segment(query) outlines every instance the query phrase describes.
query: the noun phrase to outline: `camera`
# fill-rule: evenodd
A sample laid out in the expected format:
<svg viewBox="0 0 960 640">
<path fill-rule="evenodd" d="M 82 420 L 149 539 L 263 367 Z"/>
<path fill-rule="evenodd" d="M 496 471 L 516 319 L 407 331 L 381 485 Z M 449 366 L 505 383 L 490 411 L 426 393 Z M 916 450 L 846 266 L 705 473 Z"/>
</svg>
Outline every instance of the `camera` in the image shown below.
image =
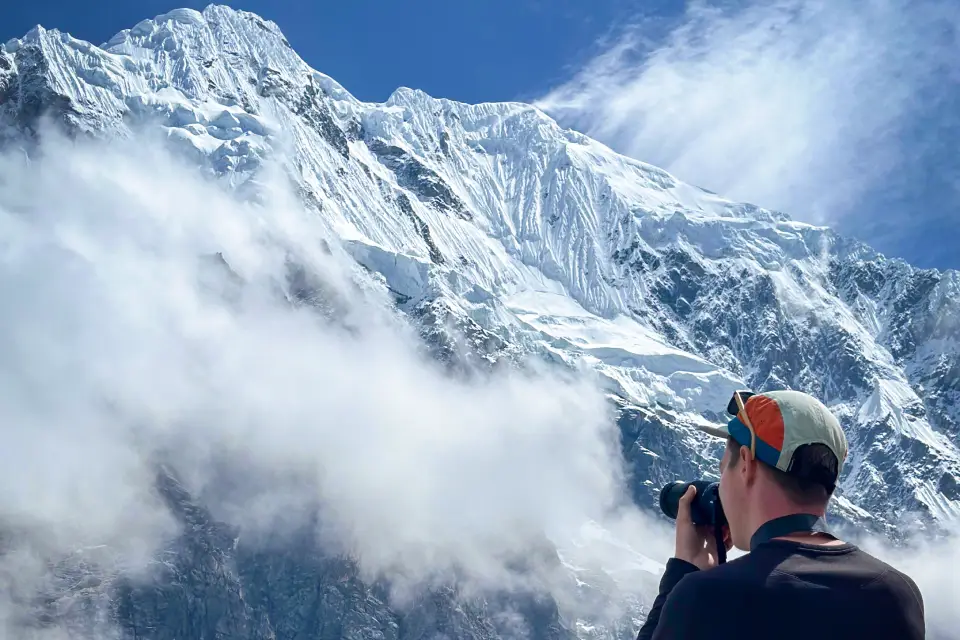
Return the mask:
<svg viewBox="0 0 960 640">
<path fill-rule="evenodd" d="M 660 507 L 663 513 L 672 519 L 676 519 L 678 512 L 680 499 L 691 484 L 698 489 L 691 505 L 691 517 L 694 524 L 699 525 L 727 525 L 726 519 L 719 496 L 719 483 L 700 480 L 691 482 L 678 481 L 669 483 L 662 488 L 660 494 Z"/>
</svg>

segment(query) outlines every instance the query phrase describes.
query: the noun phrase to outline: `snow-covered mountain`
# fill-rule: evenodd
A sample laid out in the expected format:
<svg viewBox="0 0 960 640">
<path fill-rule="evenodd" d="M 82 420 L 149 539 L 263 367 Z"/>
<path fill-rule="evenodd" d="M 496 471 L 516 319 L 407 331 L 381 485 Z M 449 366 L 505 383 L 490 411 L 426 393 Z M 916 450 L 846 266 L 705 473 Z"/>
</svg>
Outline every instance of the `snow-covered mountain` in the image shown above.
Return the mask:
<svg viewBox="0 0 960 640">
<path fill-rule="evenodd" d="M 842 418 L 852 450 L 833 509 L 838 520 L 897 538 L 907 528 L 937 529 L 960 515 L 960 274 L 913 268 L 834 232 L 682 183 L 661 169 L 622 156 L 523 103 L 465 105 L 401 87 L 383 104 L 365 103 L 300 59 L 273 22 L 219 5 L 201 12 L 182 9 L 145 21 L 98 46 L 40 27 L 0 48 L 0 142 L 29 147 L 48 117 L 76 136 L 123 137 L 143 128 L 156 133 L 241 194 L 256 198 L 258 173 L 268 159 L 280 161 L 304 202 L 362 266 L 385 285 L 440 358 L 454 364 L 495 362 L 531 352 L 559 364 L 587 364 L 601 374 L 616 402 L 633 497 L 644 508 L 654 509 L 656 492 L 665 481 L 715 474 L 719 448 L 693 427 L 720 421 L 733 389 L 800 388 L 821 397 Z M 171 564 L 171 583 L 153 590 L 123 589 L 112 606 L 136 637 L 297 637 L 308 629 L 325 637 L 425 637 L 440 628 L 457 637 L 493 637 L 506 634 L 481 612 L 457 608 L 452 595 L 428 600 L 405 619 L 387 609 L 374 587 L 358 580 L 344 559 L 322 558 L 304 542 L 269 560 L 235 548 L 230 534 L 211 519 L 168 477 L 160 484 L 191 527 L 178 563 L 212 553 L 212 574 Z M 564 621 L 553 603 L 522 604 L 536 637 L 632 637 L 640 614 L 604 628 Z M 196 602 L 197 594 L 216 589 L 222 608 L 215 614 Z M 71 598 L 101 598 L 101 591 L 89 589 Z M 596 576 L 590 588 L 606 594 Z"/>
</svg>

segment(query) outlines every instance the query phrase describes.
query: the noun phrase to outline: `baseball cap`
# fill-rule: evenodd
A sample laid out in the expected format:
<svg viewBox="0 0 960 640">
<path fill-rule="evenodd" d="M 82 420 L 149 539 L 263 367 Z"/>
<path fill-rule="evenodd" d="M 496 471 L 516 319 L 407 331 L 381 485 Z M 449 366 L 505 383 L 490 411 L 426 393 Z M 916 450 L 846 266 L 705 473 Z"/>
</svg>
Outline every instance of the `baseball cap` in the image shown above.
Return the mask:
<svg viewBox="0 0 960 640">
<path fill-rule="evenodd" d="M 756 459 L 785 472 L 790 471 L 795 451 L 802 445 L 819 443 L 827 446 L 836 456 L 838 464 L 838 478 L 848 453 L 848 444 L 840 423 L 823 403 L 811 395 L 795 390 L 777 390 L 761 393 L 738 391 L 734 393 L 727 408 L 728 413 L 734 416 L 724 427 L 699 426 L 702 431 L 721 438 L 731 437 L 743 446 L 751 447 Z"/>
</svg>

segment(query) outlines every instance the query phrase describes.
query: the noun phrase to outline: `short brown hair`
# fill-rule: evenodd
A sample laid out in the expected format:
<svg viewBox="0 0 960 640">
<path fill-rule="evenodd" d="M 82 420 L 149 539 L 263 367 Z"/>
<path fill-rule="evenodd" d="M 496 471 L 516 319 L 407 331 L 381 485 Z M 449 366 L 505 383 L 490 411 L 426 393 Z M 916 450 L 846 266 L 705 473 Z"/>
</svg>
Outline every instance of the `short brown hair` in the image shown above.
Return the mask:
<svg viewBox="0 0 960 640">
<path fill-rule="evenodd" d="M 769 465 L 760 462 L 768 475 L 788 496 L 795 503 L 807 506 L 811 505 L 824 506 L 834 493 L 838 474 L 838 460 L 828 446 L 817 443 L 799 446 L 791 459 L 789 470 L 785 472 Z M 731 450 L 730 467 L 734 468 L 738 464 L 740 443 L 728 436 L 727 447 Z"/>
</svg>

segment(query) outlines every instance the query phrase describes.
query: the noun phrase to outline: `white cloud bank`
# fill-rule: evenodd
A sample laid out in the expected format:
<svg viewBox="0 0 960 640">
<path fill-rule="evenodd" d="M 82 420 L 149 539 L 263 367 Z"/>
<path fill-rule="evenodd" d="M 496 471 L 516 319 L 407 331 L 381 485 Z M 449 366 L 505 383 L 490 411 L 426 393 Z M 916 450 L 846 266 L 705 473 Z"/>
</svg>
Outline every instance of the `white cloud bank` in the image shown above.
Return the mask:
<svg viewBox="0 0 960 640">
<path fill-rule="evenodd" d="M 253 530 L 292 518 L 290 509 L 314 500 L 323 505 L 324 531 L 358 556 L 364 570 L 420 580 L 461 567 L 481 585 L 509 585 L 506 564 L 547 538 L 570 541 L 588 519 L 603 522 L 624 502 L 615 421 L 591 377 L 506 371 L 465 382 L 451 376 L 417 350 L 412 332 L 390 316 L 378 290 L 357 288 L 350 273 L 356 266 L 324 251 L 325 226 L 274 188 L 263 206 L 242 204 L 141 142 L 103 147 L 49 142 L 39 160 L 27 162 L 21 152 L 0 156 L 0 476 L 0 524 L 26 530 L 43 556 L 87 545 L 109 544 L 129 559 L 142 559 L 176 531 L 176 524 L 153 493 L 155 462 L 172 451 L 175 468 L 193 492 L 211 488 L 212 472 L 225 459 L 266 485 L 235 495 L 219 514 Z M 292 306 L 281 296 L 289 256 L 317 279 L 335 301 L 342 319 L 326 323 L 312 306 Z M 225 271 L 200 258 L 220 253 L 245 284 L 230 301 L 217 294 L 229 285 Z M 4 593 L 28 593 L 43 576 L 20 568 Z"/>
<path fill-rule="evenodd" d="M 951 1 L 868 0 L 848 2 L 833 0 L 775 0 L 771 2 L 708 2 L 693 0 L 667 35 L 653 34 L 650 22 L 636 23 L 565 83 L 538 100 L 536 104 L 562 122 L 603 140 L 619 151 L 667 169 L 681 179 L 729 197 L 784 211 L 799 219 L 821 223 L 841 220 L 878 189 L 917 190 L 927 168 L 919 162 L 930 151 L 911 129 L 920 120 L 925 128 L 942 126 L 939 104 L 951 95 L 945 88 L 960 78 L 960 64 L 956 55 L 960 8 Z M 878 216 L 895 229 L 907 225 L 910 212 L 882 206 L 868 216 L 858 210 L 858 224 L 870 224 Z M 885 233 L 883 224 L 862 236 Z"/>
</svg>

